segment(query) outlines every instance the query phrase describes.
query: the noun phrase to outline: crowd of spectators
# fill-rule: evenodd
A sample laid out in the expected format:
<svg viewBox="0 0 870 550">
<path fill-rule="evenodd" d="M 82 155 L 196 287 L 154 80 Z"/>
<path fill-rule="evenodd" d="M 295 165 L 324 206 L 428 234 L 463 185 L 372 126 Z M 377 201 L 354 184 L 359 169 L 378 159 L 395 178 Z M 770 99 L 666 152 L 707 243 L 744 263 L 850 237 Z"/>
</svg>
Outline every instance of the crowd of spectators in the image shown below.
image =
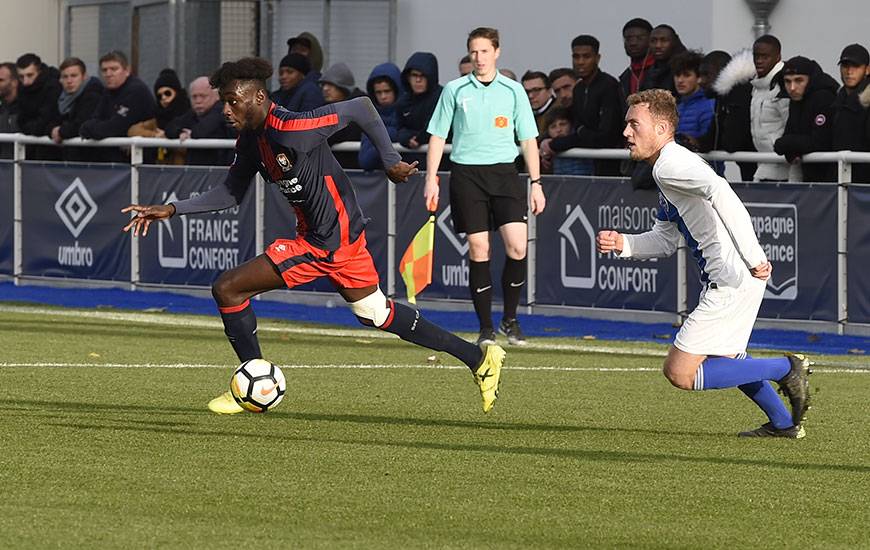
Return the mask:
<svg viewBox="0 0 870 550">
<path fill-rule="evenodd" d="M 810 152 L 839 150 L 870 151 L 870 52 L 860 44 L 847 45 L 838 59 L 839 79 L 825 73 L 816 61 L 801 54 L 784 59 L 782 43 L 773 35 L 760 36 L 750 47 L 732 54 L 718 50 L 706 53 L 686 48 L 675 28 L 634 17 L 621 29 L 628 66 L 616 77 L 602 71 L 598 38 L 583 34 L 570 41 L 570 67 L 530 67 L 520 79 L 536 119 L 543 173 L 586 175 L 630 175 L 637 188 L 653 185 L 647 167 L 624 162 L 567 158 L 557 154 L 572 148 L 618 148 L 623 146 L 622 130 L 627 96 L 643 89 L 664 88 L 676 96 L 680 118 L 677 139 L 699 153 L 714 150 L 776 152 L 788 163 L 738 163 L 742 179 L 749 181 L 835 181 L 835 165 L 801 163 L 801 158 Z M 69 57 L 56 70 L 31 52 L 0 66 L 0 133 L 16 132 L 49 137 L 59 146 L 72 137 L 95 139 L 120 136 L 166 137 L 171 139 L 234 138 L 235 132 L 225 124 L 218 92 L 209 87 L 206 75 L 198 76 L 185 88 L 172 68 L 163 69 L 151 88 L 132 73 L 125 54 L 113 50 L 100 58 L 97 79 L 79 58 Z M 277 86 L 270 99 L 292 111 L 306 111 L 337 101 L 369 95 L 394 141 L 413 151 L 429 143 L 427 127 L 445 82 L 457 78 L 473 78 L 474 66 L 467 55 L 458 60 L 455 74 L 439 75 L 438 59 L 430 52 L 414 52 L 401 68 L 390 62 L 375 66 L 361 90 L 348 66 L 340 61 L 323 69 L 323 49 L 315 36 L 306 32 L 287 40 L 288 51 L 278 62 Z M 125 162 L 124 149 L 38 146 L 28 148 L 28 159 Z M 159 149 L 151 152 L 148 162 L 209 165 L 230 163 L 230 151 L 199 149 Z M 340 159 L 347 167 L 380 168 L 376 153 L 359 128 L 352 124 L 330 138 L 330 142 L 361 141 L 359 153 L 343 154 Z M 870 164 L 855 164 L 851 175 L 854 182 L 870 182 Z M 12 146 L 3 143 L 0 155 L 9 157 Z M 725 165 L 714 162 L 714 168 L 723 174 Z M 501 69 L 502 74 L 517 80 L 512 71 Z M 410 154 L 424 164 L 425 154 Z"/>
</svg>

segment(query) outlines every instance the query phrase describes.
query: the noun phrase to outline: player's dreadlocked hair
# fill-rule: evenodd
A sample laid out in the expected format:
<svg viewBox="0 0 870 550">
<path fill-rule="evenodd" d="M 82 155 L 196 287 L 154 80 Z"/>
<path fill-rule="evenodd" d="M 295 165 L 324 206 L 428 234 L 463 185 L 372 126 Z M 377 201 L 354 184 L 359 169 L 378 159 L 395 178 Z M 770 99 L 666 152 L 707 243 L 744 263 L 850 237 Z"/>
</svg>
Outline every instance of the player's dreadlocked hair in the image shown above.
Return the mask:
<svg viewBox="0 0 870 550">
<path fill-rule="evenodd" d="M 629 95 L 626 102 L 629 107 L 644 104 L 648 107 L 650 113 L 654 119 L 665 121 L 670 124 L 672 131 L 676 130 L 679 119 L 676 108 L 676 101 L 673 95 L 669 91 L 662 89 L 649 89 Z"/>
<path fill-rule="evenodd" d="M 273 68 L 269 61 L 258 57 L 246 57 L 234 62 L 226 62 L 212 74 L 209 80 L 211 86 L 219 90 L 231 82 L 237 80 L 251 81 L 256 82 L 260 89 L 267 89 L 265 81 L 273 75 Z"/>
</svg>

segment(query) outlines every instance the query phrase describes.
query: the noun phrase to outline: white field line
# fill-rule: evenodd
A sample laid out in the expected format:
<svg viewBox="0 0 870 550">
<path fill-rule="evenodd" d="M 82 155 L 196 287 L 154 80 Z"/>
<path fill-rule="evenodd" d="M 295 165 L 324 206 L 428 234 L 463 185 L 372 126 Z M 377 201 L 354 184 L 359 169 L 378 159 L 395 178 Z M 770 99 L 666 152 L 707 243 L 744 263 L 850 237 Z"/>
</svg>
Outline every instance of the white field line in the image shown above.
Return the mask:
<svg viewBox="0 0 870 550">
<path fill-rule="evenodd" d="M 107 320 L 168 326 L 223 329 L 222 321 L 216 319 L 198 318 L 171 314 L 74 310 L 58 310 L 17 306 L 0 306 L 0 314 L 7 313 L 29 314 Z M 531 349 L 568 351 L 661 357 L 667 355 L 667 349 L 661 348 L 642 347 L 627 343 L 627 347 L 585 345 L 581 344 L 561 344 L 542 342 L 529 342 L 524 348 Z M 291 334 L 338 337 L 350 337 L 366 339 L 394 339 L 399 337 L 392 334 L 372 329 L 307 328 L 303 327 L 284 326 L 279 327 L 260 324 L 257 332 L 271 332 Z"/>
<path fill-rule="evenodd" d="M 173 314 L 101 311 L 68 309 L 50 309 L 35 307 L 8 305 L 1 305 L 0 313 L 11 313 L 94 319 L 177 327 L 224 329 L 220 320 Z M 580 343 L 572 344 L 549 343 L 544 339 L 527 343 L 523 349 L 628 355 L 647 357 L 665 357 L 668 349 L 664 347 L 645 347 L 641 344 L 627 342 L 625 347 L 594 345 Z M 258 327 L 258 332 L 266 332 L 333 337 L 348 337 L 364 339 L 392 339 L 399 338 L 392 334 L 370 329 L 311 328 L 288 326 L 271 326 L 267 325 Z M 854 363 L 826 360 L 824 364 L 815 367 L 816 373 L 824 369 L 830 373 L 839 372 L 846 373 L 870 371 L 868 367 L 856 367 Z M 551 367 L 528 367 L 535 370 L 546 370 Z M 572 370 L 572 367 L 552 368 L 552 370 Z M 382 368 L 402 368 L 395 365 L 386 365 Z M 577 366 L 578 371 L 591 370 Z M 342 366 L 322 366 L 334 368 L 342 368 Z M 518 371 L 521 367 L 509 367 Z M 404 368 L 417 368 L 417 366 L 408 366 Z M 630 371 L 639 369 L 623 369 Z"/>
<path fill-rule="evenodd" d="M 17 362 L 0 362 L 0 368 L 153 368 L 178 369 L 224 369 L 228 371 L 232 370 L 235 366 L 214 364 L 156 363 L 71 363 L 35 362 L 31 363 Z M 328 365 L 293 364 L 280 366 L 283 370 L 322 369 L 369 370 L 390 369 L 424 369 L 467 370 L 466 366 L 431 364 L 350 364 Z M 606 367 L 565 367 L 543 366 L 518 366 L 506 365 L 504 369 L 515 371 L 591 372 L 660 372 L 661 368 L 641 367 L 634 368 Z M 870 369 L 827 368 L 819 367 L 813 372 L 823 374 L 870 374 Z"/>
</svg>

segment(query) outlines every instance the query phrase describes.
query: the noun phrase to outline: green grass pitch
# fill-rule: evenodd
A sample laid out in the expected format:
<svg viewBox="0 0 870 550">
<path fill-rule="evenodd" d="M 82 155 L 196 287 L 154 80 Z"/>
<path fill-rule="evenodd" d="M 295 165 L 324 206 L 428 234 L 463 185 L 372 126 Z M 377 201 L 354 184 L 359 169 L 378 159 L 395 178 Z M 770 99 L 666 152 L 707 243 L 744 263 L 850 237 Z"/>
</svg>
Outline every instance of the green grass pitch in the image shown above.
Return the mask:
<svg viewBox="0 0 870 550">
<path fill-rule="evenodd" d="M 492 413 L 484 416 L 470 373 L 447 355 L 432 353 L 376 332 L 262 320 L 260 334 L 266 358 L 282 366 L 289 382 L 286 398 L 273 412 L 220 417 L 209 413 L 204 404 L 226 387 L 234 357 L 216 317 L 35 308 L 0 305 L 0 546 L 11 548 L 723 548 L 870 548 L 870 375 L 864 358 L 820 357 L 812 382 L 814 400 L 804 440 L 740 440 L 735 432 L 762 424 L 762 414 L 737 391 L 682 392 L 671 387 L 659 372 L 664 346 L 569 339 L 537 339 L 526 349 L 510 348 L 499 401 Z"/>
</svg>

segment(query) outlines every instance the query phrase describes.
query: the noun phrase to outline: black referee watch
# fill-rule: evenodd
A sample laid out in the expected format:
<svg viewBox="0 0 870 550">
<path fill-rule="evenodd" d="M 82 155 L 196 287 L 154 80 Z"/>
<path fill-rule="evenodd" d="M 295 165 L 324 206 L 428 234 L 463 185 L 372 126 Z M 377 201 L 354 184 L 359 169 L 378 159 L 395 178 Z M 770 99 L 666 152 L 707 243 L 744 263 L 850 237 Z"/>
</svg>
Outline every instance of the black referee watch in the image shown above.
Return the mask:
<svg viewBox="0 0 870 550">
<path fill-rule="evenodd" d="M 529 184 L 537 184 L 542 185 L 541 177 L 534 179 L 529 178 L 528 181 Z"/>
</svg>

